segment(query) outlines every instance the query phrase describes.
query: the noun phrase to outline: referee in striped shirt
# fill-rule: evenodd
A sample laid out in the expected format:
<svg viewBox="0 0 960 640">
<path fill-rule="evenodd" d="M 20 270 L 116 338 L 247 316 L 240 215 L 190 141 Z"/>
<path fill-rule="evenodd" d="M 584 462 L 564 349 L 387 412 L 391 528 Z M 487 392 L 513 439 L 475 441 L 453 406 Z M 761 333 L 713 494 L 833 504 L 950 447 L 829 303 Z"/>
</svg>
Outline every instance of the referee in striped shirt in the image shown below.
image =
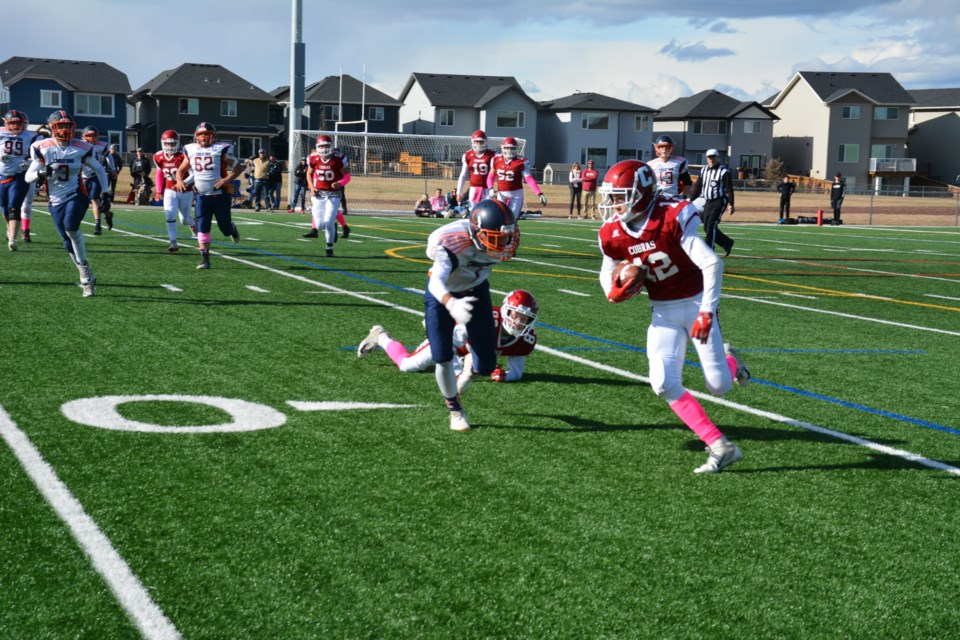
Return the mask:
<svg viewBox="0 0 960 640">
<path fill-rule="evenodd" d="M 708 166 L 703 169 L 699 178 L 695 184 L 690 199 L 694 200 L 702 197 L 705 202 L 702 214 L 704 230 L 704 241 L 712 248 L 717 244 L 725 250 L 724 257 L 729 255 L 735 242 L 718 228 L 723 214 L 729 204 L 729 214 L 734 215 L 734 194 L 732 182 L 732 176 L 728 168 L 720 163 L 718 150 L 709 148 L 707 155 Z"/>
</svg>

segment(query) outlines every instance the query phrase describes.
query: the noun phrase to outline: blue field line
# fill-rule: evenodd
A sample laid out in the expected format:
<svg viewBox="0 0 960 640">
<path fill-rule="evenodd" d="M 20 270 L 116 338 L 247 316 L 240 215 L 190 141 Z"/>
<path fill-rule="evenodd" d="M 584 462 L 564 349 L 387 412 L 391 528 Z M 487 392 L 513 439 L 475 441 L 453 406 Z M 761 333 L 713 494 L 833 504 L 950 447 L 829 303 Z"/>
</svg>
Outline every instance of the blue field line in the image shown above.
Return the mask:
<svg viewBox="0 0 960 640">
<path fill-rule="evenodd" d="M 815 393 L 751 377 L 751 383 L 759 384 L 829 403 L 904 422 L 960 436 L 960 430 L 883 410 L 873 408 Z M 368 283 L 422 297 L 407 287 L 387 283 L 353 273 L 333 268 L 313 262 L 251 247 L 246 247 L 226 241 L 213 241 L 229 247 L 239 248 L 285 261 L 312 267 L 325 271 L 336 273 Z M 605 339 L 560 327 L 538 322 L 536 327 L 607 345 L 603 350 L 623 350 L 646 353 L 646 349 L 637 346 Z M 810 350 L 768 350 L 772 352 L 799 352 L 823 353 L 826 351 Z M 901 351 L 892 350 L 888 353 L 905 354 L 925 353 L 922 351 L 907 350 Z M 126 223 L 125 226 L 137 227 L 146 230 L 156 230 L 145 226 Z M 700 369 L 700 363 L 687 360 L 685 364 Z M 872 351 L 848 350 L 838 350 L 838 352 L 862 353 Z M 747 352 L 747 350 L 738 350 L 738 352 Z"/>
<path fill-rule="evenodd" d="M 892 355 L 924 355 L 928 351 L 913 349 L 914 350 L 882 349 L 776 349 L 772 348 L 766 349 L 745 349 L 737 348 L 737 353 L 774 353 L 797 354 L 807 353 L 820 354 L 869 354 Z"/>
</svg>

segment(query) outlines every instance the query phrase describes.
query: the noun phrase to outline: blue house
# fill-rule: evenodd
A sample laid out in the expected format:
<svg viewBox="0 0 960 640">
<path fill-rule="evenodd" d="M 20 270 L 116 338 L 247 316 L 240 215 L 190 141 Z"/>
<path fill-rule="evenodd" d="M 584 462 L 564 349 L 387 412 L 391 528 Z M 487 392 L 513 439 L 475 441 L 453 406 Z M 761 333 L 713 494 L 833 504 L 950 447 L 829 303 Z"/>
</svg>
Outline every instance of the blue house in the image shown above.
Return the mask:
<svg viewBox="0 0 960 640">
<path fill-rule="evenodd" d="M 0 80 L 9 93 L 9 102 L 5 109 L 14 108 L 27 114 L 32 130 L 45 123 L 52 111 L 64 109 L 77 120 L 78 132 L 90 124 L 98 129 L 101 141 L 117 144 L 120 151 L 124 150 L 124 135 L 127 122 L 126 97 L 130 92 L 130 82 L 125 74 L 106 63 L 22 57 L 12 57 L 0 64 Z"/>
</svg>

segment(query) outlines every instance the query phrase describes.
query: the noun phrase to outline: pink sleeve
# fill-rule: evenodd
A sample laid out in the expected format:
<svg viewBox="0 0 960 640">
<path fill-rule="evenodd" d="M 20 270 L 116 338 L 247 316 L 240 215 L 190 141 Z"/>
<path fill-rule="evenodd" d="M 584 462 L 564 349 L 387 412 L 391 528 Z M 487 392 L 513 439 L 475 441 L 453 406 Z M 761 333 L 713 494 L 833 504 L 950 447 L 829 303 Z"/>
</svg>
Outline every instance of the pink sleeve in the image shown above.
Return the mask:
<svg viewBox="0 0 960 640">
<path fill-rule="evenodd" d="M 341 186 L 341 187 L 345 187 L 350 182 L 351 178 L 351 174 L 347 173 L 349 174 L 345 174 L 340 178 L 339 182 Z"/>
<path fill-rule="evenodd" d="M 493 171 L 492 162 L 491 163 L 491 169 L 487 176 L 487 189 L 492 189 L 494 185 L 494 178 L 495 172 Z"/>
<path fill-rule="evenodd" d="M 529 174 L 525 176 L 525 180 L 533 192 L 538 196 L 542 195 L 542 192 L 536 182 L 536 181 L 532 175 Z"/>
</svg>

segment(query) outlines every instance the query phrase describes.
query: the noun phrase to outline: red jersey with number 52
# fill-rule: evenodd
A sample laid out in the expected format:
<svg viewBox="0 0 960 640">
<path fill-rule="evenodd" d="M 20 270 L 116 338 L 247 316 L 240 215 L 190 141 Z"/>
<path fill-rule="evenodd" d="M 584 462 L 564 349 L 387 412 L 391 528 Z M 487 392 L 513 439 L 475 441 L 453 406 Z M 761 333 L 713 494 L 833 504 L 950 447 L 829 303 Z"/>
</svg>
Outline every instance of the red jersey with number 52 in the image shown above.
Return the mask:
<svg viewBox="0 0 960 640">
<path fill-rule="evenodd" d="M 697 224 L 698 212 L 691 202 L 659 198 L 639 232 L 633 232 L 618 219 L 603 224 L 599 231 L 600 248 L 603 254 L 616 261 L 627 260 L 648 266 L 649 272 L 645 285 L 651 300 L 673 300 L 691 297 L 703 292 L 703 275 L 700 269 L 691 259 L 681 245 L 683 230 L 688 224 Z"/>
<path fill-rule="evenodd" d="M 494 152 L 489 149 L 484 149 L 481 153 L 477 154 L 474 150 L 470 149 L 463 154 L 463 164 L 468 167 L 469 179 L 469 187 L 475 187 L 486 188 L 488 174 L 490 173 Z"/>
<path fill-rule="evenodd" d="M 344 160 L 342 156 L 335 154 L 324 160 L 318 152 L 312 152 L 308 158 L 308 164 L 312 169 L 313 189 L 321 191 L 334 191 L 333 184 L 341 180 L 344 175 Z"/>
<path fill-rule="evenodd" d="M 166 189 L 174 190 L 177 180 L 177 170 L 182 163 L 186 156 L 182 151 L 178 151 L 172 156 L 167 156 L 165 152 L 161 150 L 154 153 L 153 160 L 157 170 L 157 191 L 161 192 Z"/>
<path fill-rule="evenodd" d="M 507 161 L 502 154 L 498 154 L 493 158 L 492 165 L 492 170 L 495 174 L 496 186 L 499 191 L 514 191 L 523 189 L 523 179 L 525 175 L 530 175 L 529 161 L 525 157 L 519 156 Z"/>
</svg>

